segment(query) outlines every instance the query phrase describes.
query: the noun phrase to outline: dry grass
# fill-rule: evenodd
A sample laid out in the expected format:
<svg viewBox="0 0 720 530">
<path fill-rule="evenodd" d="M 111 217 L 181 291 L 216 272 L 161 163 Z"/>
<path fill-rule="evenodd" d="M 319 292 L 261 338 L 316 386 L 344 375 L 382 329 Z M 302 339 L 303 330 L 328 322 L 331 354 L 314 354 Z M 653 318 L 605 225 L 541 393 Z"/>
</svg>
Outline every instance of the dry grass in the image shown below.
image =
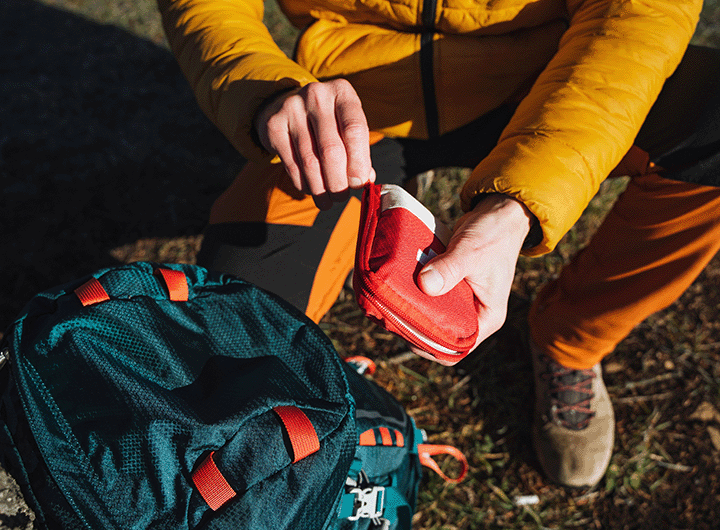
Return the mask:
<svg viewBox="0 0 720 530">
<path fill-rule="evenodd" d="M 102 266 L 142 259 L 193 263 L 210 203 L 241 163 L 227 143 L 200 114 L 168 51 L 152 0 L 4 0 L 0 5 L 0 77 L 0 180 L 6 202 L 0 212 L 3 284 L 0 290 L 0 313 L 4 327 L 33 293 Z M 464 483 L 449 486 L 431 473 L 424 479 L 414 526 L 419 529 L 712 529 L 720 522 L 720 415 L 714 413 L 720 406 L 720 262 L 717 257 L 675 305 L 641 323 L 605 362 L 606 380 L 617 411 L 617 436 L 614 457 L 605 479 L 591 491 L 568 490 L 549 483 L 539 471 L 528 442 L 532 383 L 529 360 L 523 352 L 524 318 L 530 298 L 587 242 L 625 183 L 621 180 L 606 184 L 581 219 L 553 253 L 538 259 L 520 260 L 507 325 L 470 358 L 451 370 L 407 354 L 405 343 L 365 319 L 347 290 L 321 324 L 341 354 L 369 353 L 380 362 L 375 379 L 399 398 L 433 442 L 452 444 L 465 451 L 472 469 Z M 456 190 L 465 170 L 439 169 L 424 201 L 448 222 L 457 217 Z M 269 4 L 267 22 L 288 54 L 295 34 Z M 697 40 L 718 46 L 715 3 L 708 3 Z M 0 505 L 0 527 L 25 529 L 31 521 L 21 513 L 7 513 Z M 530 494 L 537 496 L 537 503 L 523 504 Z"/>
</svg>

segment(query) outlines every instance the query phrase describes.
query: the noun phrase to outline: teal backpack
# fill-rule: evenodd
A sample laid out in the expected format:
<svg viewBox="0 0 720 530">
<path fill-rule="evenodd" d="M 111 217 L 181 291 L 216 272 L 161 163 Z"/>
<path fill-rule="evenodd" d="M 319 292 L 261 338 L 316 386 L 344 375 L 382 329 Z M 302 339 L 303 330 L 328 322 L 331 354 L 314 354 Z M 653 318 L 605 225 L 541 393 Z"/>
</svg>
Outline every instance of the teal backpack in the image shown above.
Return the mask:
<svg viewBox="0 0 720 530">
<path fill-rule="evenodd" d="M 202 529 L 303 530 L 410 529 L 421 477 L 421 463 L 438 469 L 431 456 L 450 452 L 466 464 L 454 448 L 423 444 L 422 434 L 397 400 L 355 369 L 366 364 L 342 361 L 325 335 L 313 322 L 282 300 L 242 280 L 194 266 L 136 263 L 106 270 L 35 296 L 4 335 L 0 358 L 0 437 L 2 465 L 14 476 L 36 517 L 36 526 L 54 529 Z"/>
</svg>

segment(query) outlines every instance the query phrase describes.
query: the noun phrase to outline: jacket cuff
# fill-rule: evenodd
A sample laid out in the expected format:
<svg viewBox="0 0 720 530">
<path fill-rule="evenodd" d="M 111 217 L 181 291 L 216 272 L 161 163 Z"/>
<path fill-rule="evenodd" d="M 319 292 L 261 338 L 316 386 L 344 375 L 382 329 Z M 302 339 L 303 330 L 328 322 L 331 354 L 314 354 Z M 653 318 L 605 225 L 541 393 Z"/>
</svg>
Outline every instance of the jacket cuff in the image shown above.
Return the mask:
<svg viewBox="0 0 720 530">
<path fill-rule="evenodd" d="M 563 189 L 549 191 L 541 187 L 534 187 L 523 182 L 513 182 L 505 178 L 481 177 L 476 170 L 466 183 L 461 192 L 461 203 L 464 211 L 471 211 L 474 200 L 480 200 L 483 196 L 493 193 L 499 193 L 507 195 L 524 204 L 536 219 L 528 235 L 522 248 L 522 254 L 529 256 L 538 256 L 552 251 L 565 234 L 573 225 L 581 215 L 584 208 L 584 202 L 578 200 L 574 193 Z"/>
<path fill-rule="evenodd" d="M 529 251 L 541 243 L 543 239 L 543 232 L 539 222 L 538 222 L 536 218 L 533 221 L 529 231 L 522 246 L 522 251 Z M 469 209 L 472 210 L 483 200 L 491 195 L 491 193 L 476 194 L 471 200 Z"/>
</svg>

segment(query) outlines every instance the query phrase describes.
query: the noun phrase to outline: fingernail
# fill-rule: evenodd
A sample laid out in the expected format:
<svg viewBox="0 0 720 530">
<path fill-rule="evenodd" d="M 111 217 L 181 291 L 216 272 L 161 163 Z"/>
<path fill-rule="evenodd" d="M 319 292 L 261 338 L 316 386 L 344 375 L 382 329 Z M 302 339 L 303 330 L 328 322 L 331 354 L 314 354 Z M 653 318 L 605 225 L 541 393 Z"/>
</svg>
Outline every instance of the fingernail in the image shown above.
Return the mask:
<svg viewBox="0 0 720 530">
<path fill-rule="evenodd" d="M 441 274 L 431 266 L 423 270 L 421 274 L 424 290 L 429 294 L 440 292 L 444 285 L 444 280 Z"/>
<path fill-rule="evenodd" d="M 363 186 L 363 182 L 357 177 L 349 177 L 349 184 L 351 188 L 359 188 Z"/>
</svg>

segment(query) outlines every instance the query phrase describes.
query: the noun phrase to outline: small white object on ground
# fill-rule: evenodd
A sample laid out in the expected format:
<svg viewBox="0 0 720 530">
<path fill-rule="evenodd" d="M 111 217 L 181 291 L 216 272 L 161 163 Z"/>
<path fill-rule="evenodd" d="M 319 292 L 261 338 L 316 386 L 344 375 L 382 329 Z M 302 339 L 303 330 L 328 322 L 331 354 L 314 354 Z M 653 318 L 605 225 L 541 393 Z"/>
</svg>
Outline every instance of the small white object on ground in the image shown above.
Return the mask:
<svg viewBox="0 0 720 530">
<path fill-rule="evenodd" d="M 518 506 L 525 506 L 538 504 L 541 501 L 537 495 L 523 495 L 515 497 L 514 502 Z"/>
</svg>

